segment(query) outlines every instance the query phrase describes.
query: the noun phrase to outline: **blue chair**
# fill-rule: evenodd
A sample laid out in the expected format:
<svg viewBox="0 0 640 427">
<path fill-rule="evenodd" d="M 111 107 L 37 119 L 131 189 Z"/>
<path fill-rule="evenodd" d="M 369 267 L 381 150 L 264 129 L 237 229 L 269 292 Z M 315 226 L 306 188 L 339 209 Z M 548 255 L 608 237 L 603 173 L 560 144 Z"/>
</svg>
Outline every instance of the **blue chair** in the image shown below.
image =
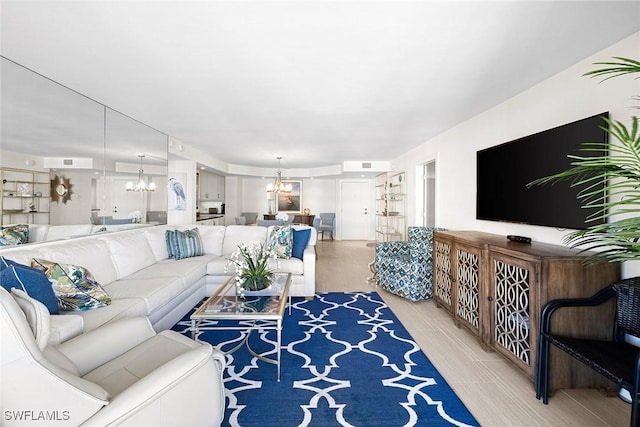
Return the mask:
<svg viewBox="0 0 640 427">
<path fill-rule="evenodd" d="M 431 298 L 433 291 L 432 281 L 433 249 L 433 232 L 440 229 L 410 226 L 408 230 L 408 241 L 395 241 L 378 243 L 375 248 L 375 263 L 377 271 L 377 285 L 390 292 L 413 301 Z"/>
<path fill-rule="evenodd" d="M 313 225 L 319 235 L 320 233 L 324 241 L 324 233 L 326 232 L 330 233 L 331 239 L 332 240 L 334 239 L 335 221 L 335 213 L 319 213 L 318 217 L 314 218 Z"/>
<path fill-rule="evenodd" d="M 236 225 L 247 225 L 256 224 L 257 218 L 258 216 L 258 212 L 242 212 L 240 216 L 236 217 L 235 216 L 235 221 Z"/>
</svg>

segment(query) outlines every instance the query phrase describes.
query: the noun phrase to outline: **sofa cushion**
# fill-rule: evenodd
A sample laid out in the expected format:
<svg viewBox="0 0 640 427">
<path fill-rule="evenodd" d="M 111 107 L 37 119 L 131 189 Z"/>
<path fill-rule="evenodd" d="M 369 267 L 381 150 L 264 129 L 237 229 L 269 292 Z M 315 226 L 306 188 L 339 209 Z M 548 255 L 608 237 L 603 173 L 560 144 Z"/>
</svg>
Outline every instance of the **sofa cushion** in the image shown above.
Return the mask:
<svg viewBox="0 0 640 427">
<path fill-rule="evenodd" d="M 3 287 L 9 291 L 13 289 L 18 289 L 24 292 L 31 297 L 41 302 L 51 314 L 57 314 L 59 310 L 58 300 L 48 278 L 41 270 L 20 264 L 16 264 L 3 269 L 0 275 L 0 282 Z"/>
<path fill-rule="evenodd" d="M 177 261 L 167 259 L 137 272 L 124 279 L 143 279 L 173 277 L 177 277 L 181 278 L 184 284 L 185 289 L 202 278 L 206 273 L 206 266 L 208 261 L 212 256 L 199 257 L 189 258 Z"/>
<path fill-rule="evenodd" d="M 169 256 L 167 248 L 165 232 L 166 228 L 164 227 L 157 226 L 145 229 L 144 234 L 151 248 L 154 255 L 156 262 L 161 261 L 167 259 Z"/>
<path fill-rule="evenodd" d="M 211 260 L 207 263 L 206 271 L 207 275 L 220 276 L 228 276 L 233 275 L 235 271 L 233 265 L 229 264 L 229 260 L 223 257 L 219 257 Z M 227 265 L 230 267 L 227 270 Z"/>
<path fill-rule="evenodd" d="M 28 242 L 29 229 L 27 224 L 19 224 L 2 227 L 0 227 L 0 246 L 11 246 L 23 244 Z"/>
<path fill-rule="evenodd" d="M 93 310 L 78 312 L 61 312 L 61 316 L 68 315 L 81 315 L 83 319 L 83 332 L 87 332 L 95 329 L 109 322 L 125 317 L 145 316 L 147 311 L 146 305 L 143 299 L 139 298 L 113 298 L 112 302 L 109 306 L 103 307 Z"/>
<path fill-rule="evenodd" d="M 48 345 L 50 331 L 50 317 L 48 309 L 39 301 L 33 298 L 30 298 L 26 293 L 19 289 L 14 288 L 11 292 L 11 294 L 22 310 L 33 333 L 36 343 L 41 351 Z"/>
<path fill-rule="evenodd" d="M 143 231 L 134 231 L 130 232 L 123 232 L 112 235 L 98 237 L 107 242 L 110 251 L 110 255 L 117 272 L 117 279 L 129 276 L 135 272 L 151 265 L 156 262 L 154 254 L 145 236 Z"/>
<path fill-rule="evenodd" d="M 170 258 L 177 260 L 197 256 L 203 255 L 203 247 L 201 238 L 197 227 L 192 229 L 183 231 L 177 230 L 166 230 L 165 235 L 166 233 L 167 250 Z"/>
<path fill-rule="evenodd" d="M 66 311 L 83 311 L 106 306 L 111 303 L 111 299 L 99 283 L 94 279 L 92 274 L 87 269 L 83 267 L 70 264 L 63 264 L 41 259 L 33 259 L 32 266 L 42 270 L 50 281 L 59 303 L 59 309 Z"/>
<path fill-rule="evenodd" d="M 49 241 L 64 239 L 68 239 L 74 237 L 86 236 L 91 234 L 93 225 L 89 224 L 78 224 L 76 225 L 50 225 L 47 232 L 46 236 L 46 240 Z"/>
<path fill-rule="evenodd" d="M 267 228 L 265 227 L 231 225 L 226 227 L 223 245 L 222 256 L 231 256 L 231 254 L 237 250 L 239 245 L 242 244 L 250 245 L 252 243 L 261 244 L 265 244 L 267 239 Z"/>
<path fill-rule="evenodd" d="M 293 275 L 300 275 L 304 274 L 304 265 L 303 261 L 294 257 L 289 258 L 291 259 L 283 259 L 271 260 L 270 266 L 273 271 L 278 272 L 289 272 Z"/>
<path fill-rule="evenodd" d="M 93 238 L 82 238 L 53 243 L 45 246 L 45 253 L 39 256 L 33 257 L 42 258 L 64 264 L 72 264 L 82 266 L 90 271 L 97 282 L 102 283 L 109 283 L 117 279 L 118 274 L 109 252 L 109 248 L 107 244 L 104 240 Z"/>
<path fill-rule="evenodd" d="M 206 254 L 220 256 L 222 256 L 223 252 L 223 244 L 225 233 L 226 226 L 206 226 L 200 228 L 200 234 L 202 239 L 204 252 Z"/>
<path fill-rule="evenodd" d="M 65 315 L 58 315 L 50 316 L 51 333 L 49 339 L 49 345 L 56 345 L 61 343 L 81 334 L 82 334 L 84 325 L 83 317 L 78 314 L 69 314 Z"/>
<path fill-rule="evenodd" d="M 267 246 L 276 256 L 278 258 L 289 259 L 291 256 L 293 245 L 293 237 L 292 230 L 290 225 L 284 225 L 282 226 L 276 226 L 270 227 L 269 238 Z"/>
<path fill-rule="evenodd" d="M 145 311 L 143 314 L 147 316 L 160 307 L 170 303 L 176 297 L 186 288 L 181 277 L 173 276 L 167 277 L 157 277 L 130 279 L 130 278 L 121 279 L 105 286 L 105 287 L 114 300 L 126 298 L 137 298 L 142 300 L 145 305 Z"/>
</svg>

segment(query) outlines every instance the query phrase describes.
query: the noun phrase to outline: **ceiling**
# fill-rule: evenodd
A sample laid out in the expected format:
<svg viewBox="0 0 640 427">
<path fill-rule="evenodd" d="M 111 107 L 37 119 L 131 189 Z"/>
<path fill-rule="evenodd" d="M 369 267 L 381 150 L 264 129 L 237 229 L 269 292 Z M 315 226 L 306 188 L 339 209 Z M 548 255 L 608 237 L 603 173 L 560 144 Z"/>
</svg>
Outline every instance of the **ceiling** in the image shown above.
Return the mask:
<svg viewBox="0 0 640 427">
<path fill-rule="evenodd" d="M 276 156 L 283 156 L 282 167 L 320 168 L 352 161 L 390 161 L 458 123 L 474 116 L 604 48 L 640 30 L 640 1 L 293 1 L 112 1 L 111 2 L 1 1 L 1 54 L 70 88 L 203 151 L 228 164 L 261 167 L 277 167 Z"/>
</svg>

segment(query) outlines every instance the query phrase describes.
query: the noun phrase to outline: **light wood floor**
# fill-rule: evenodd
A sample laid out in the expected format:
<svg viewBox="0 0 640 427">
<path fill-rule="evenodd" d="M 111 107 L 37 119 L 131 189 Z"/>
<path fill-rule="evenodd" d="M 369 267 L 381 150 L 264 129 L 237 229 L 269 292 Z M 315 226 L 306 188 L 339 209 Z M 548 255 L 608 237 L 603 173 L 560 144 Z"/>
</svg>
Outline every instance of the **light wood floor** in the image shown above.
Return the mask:
<svg viewBox="0 0 640 427">
<path fill-rule="evenodd" d="M 551 397 L 547 406 L 535 399 L 534 385 L 521 371 L 497 353 L 483 351 L 475 337 L 463 329 L 456 328 L 448 312 L 437 308 L 432 300 L 414 303 L 389 293 L 367 282 L 366 278 L 372 276 L 367 264 L 373 260 L 374 249 L 362 241 L 332 241 L 324 240 L 317 243 L 316 292 L 360 291 L 365 292 L 377 291 L 408 330 L 414 339 L 482 426 L 629 426 L 630 406 L 617 397 L 608 397 L 595 390 L 561 390 Z"/>
</svg>

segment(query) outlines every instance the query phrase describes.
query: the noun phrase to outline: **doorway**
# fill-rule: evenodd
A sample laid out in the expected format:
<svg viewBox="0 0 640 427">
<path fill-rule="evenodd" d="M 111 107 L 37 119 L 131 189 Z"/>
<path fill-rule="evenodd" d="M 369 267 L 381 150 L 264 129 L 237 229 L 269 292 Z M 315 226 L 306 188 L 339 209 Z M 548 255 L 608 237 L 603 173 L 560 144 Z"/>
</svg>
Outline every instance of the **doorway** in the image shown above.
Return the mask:
<svg viewBox="0 0 640 427">
<path fill-rule="evenodd" d="M 423 164 L 422 170 L 422 186 L 423 190 L 422 223 L 423 227 L 435 227 L 436 221 L 436 159 Z"/>
<path fill-rule="evenodd" d="M 371 189 L 372 185 L 370 181 L 342 181 L 340 185 L 340 194 L 341 205 L 340 214 L 336 221 L 339 223 L 339 235 L 342 240 L 371 240 L 371 235 L 373 214 L 372 209 L 373 197 L 371 193 Z"/>
</svg>

